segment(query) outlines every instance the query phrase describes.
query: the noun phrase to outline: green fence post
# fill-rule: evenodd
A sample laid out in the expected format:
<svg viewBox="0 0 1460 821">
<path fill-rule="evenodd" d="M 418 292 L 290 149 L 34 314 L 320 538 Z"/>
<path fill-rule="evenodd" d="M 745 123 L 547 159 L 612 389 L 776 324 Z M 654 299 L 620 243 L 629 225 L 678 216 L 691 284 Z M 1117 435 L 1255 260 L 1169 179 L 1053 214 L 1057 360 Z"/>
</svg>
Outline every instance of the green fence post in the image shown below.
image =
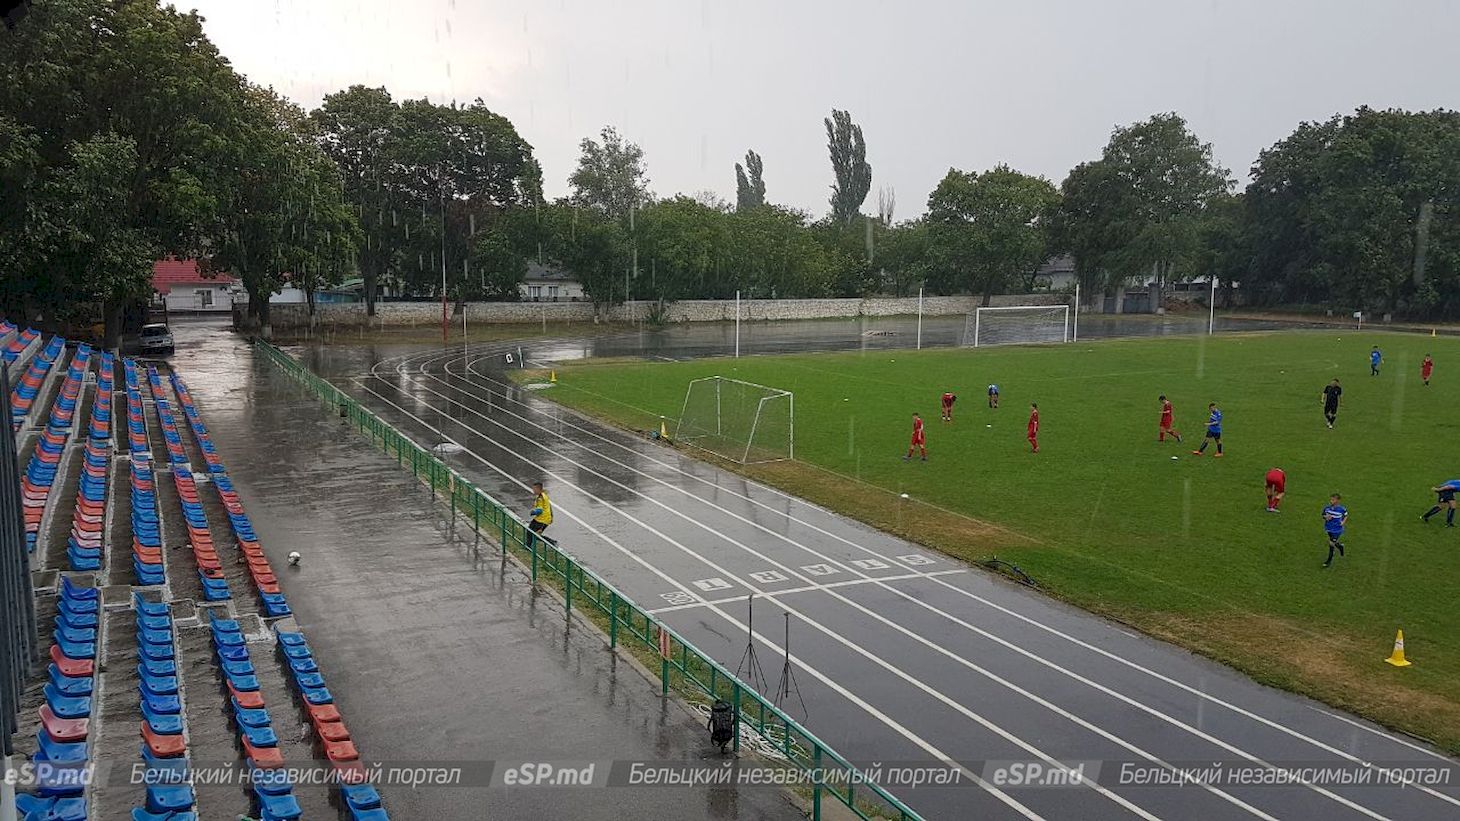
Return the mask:
<svg viewBox="0 0 1460 821">
<path fill-rule="evenodd" d="M 813 807 L 812 817 L 813 821 L 820 821 L 821 817 L 822 789 L 821 758 L 821 746 L 815 743 L 813 757 Z"/>
<path fill-rule="evenodd" d="M 734 731 L 733 748 L 737 754 L 740 749 L 740 734 L 738 725 L 740 718 L 741 689 L 738 681 L 732 681 L 732 695 L 733 715 L 734 719 L 733 724 Z"/>
<path fill-rule="evenodd" d="M 661 654 L 661 695 L 667 697 L 669 693 L 669 661 L 666 655 Z"/>
<path fill-rule="evenodd" d="M 609 632 L 610 644 L 610 649 L 616 648 L 617 640 L 618 616 L 619 602 L 616 590 L 611 590 L 610 597 L 611 606 L 610 613 L 610 628 Z"/>
<path fill-rule="evenodd" d="M 572 592 L 573 562 L 565 558 L 564 580 L 565 592 L 565 614 L 568 619 L 571 620 Z"/>
<path fill-rule="evenodd" d="M 531 558 L 531 582 L 535 587 L 538 577 L 538 540 L 535 533 L 529 531 L 529 535 L 528 539 Z"/>
</svg>

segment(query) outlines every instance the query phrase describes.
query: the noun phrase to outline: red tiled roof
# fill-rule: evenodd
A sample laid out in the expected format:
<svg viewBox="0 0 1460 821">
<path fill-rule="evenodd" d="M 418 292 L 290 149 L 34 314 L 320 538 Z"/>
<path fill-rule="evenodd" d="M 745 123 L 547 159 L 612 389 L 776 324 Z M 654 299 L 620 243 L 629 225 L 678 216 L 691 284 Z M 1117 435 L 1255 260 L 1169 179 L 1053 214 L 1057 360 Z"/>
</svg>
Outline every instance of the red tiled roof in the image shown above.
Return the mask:
<svg viewBox="0 0 1460 821">
<path fill-rule="evenodd" d="M 175 260 L 171 259 L 155 261 L 152 282 L 153 289 L 162 294 L 168 294 L 174 285 L 212 284 L 227 285 L 237 281 L 230 275 L 221 272 L 215 276 L 205 277 L 201 274 L 196 259 Z"/>
</svg>

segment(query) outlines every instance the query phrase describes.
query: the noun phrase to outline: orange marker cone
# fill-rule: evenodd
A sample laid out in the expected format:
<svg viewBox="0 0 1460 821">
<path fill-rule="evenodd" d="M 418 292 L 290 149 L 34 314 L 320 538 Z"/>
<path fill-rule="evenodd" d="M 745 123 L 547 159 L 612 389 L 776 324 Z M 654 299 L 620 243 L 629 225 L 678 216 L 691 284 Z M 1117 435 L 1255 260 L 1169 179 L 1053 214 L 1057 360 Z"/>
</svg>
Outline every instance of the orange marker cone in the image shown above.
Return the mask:
<svg viewBox="0 0 1460 821">
<path fill-rule="evenodd" d="M 1412 664 L 1405 657 L 1403 631 L 1398 629 L 1391 656 L 1384 660 L 1389 664 L 1398 667 L 1406 667 Z"/>
</svg>

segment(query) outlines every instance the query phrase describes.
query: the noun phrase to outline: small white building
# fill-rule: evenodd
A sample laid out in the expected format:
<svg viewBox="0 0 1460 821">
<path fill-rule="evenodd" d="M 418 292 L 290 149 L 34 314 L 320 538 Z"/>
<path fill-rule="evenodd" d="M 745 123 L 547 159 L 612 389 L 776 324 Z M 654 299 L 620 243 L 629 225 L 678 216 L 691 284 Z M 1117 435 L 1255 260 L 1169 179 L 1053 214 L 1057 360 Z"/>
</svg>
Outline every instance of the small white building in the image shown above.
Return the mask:
<svg viewBox="0 0 1460 821">
<path fill-rule="evenodd" d="M 235 296 L 241 289 L 236 279 L 229 275 L 221 273 L 204 277 L 195 259 L 176 260 L 164 259 L 155 262 L 152 283 L 154 293 L 166 306 L 167 312 L 215 312 L 226 313 L 231 310 Z"/>
<path fill-rule="evenodd" d="M 545 266 L 535 262 L 529 262 L 527 272 L 520 286 L 521 300 L 535 302 L 573 302 L 585 300 L 585 293 L 581 283 L 564 270 Z"/>
</svg>

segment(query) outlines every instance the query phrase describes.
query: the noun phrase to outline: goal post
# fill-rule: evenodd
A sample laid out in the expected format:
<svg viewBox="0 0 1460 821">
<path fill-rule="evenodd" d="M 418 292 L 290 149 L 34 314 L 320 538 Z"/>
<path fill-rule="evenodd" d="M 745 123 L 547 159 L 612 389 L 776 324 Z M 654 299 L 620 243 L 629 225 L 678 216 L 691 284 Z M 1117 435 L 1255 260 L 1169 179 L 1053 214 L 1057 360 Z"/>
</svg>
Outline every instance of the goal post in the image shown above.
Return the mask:
<svg viewBox="0 0 1460 821">
<path fill-rule="evenodd" d="M 713 376 L 691 380 L 688 386 L 674 439 L 743 464 L 751 464 L 794 459 L 794 395 L 790 391 L 726 377 Z"/>
<path fill-rule="evenodd" d="M 1071 310 L 1068 304 L 992 307 L 980 307 L 966 317 L 962 345 L 975 347 L 1005 344 L 1065 343 L 1070 341 Z"/>
</svg>

